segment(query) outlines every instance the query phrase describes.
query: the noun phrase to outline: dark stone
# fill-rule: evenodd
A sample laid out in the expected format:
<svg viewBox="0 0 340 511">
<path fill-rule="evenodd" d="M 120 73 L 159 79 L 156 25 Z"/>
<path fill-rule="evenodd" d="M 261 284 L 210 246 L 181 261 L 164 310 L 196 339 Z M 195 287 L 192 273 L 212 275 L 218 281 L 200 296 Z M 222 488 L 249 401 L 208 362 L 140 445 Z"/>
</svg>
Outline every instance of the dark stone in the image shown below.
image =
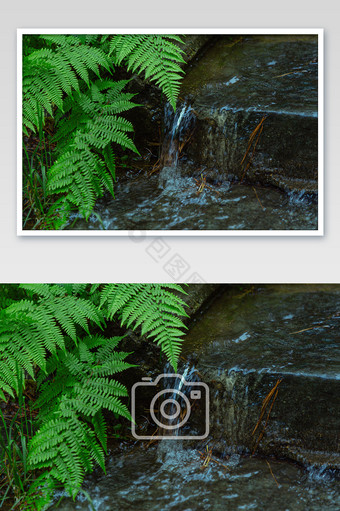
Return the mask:
<svg viewBox="0 0 340 511">
<path fill-rule="evenodd" d="M 135 144 L 140 151 L 146 147 L 150 152 L 150 149 L 156 159 L 159 157 L 158 150 L 158 146 L 163 135 L 163 125 L 164 109 L 166 101 L 159 88 L 149 80 L 144 80 L 138 75 L 134 75 L 129 84 L 129 91 L 137 94 L 134 100 L 141 105 L 126 113 L 125 117 L 132 122 L 135 132 Z M 214 37 L 210 35 L 203 35 L 187 34 L 184 38 L 184 44 L 179 46 L 184 50 L 183 56 L 185 63 L 180 66 L 186 68 L 190 63 Z"/>
<path fill-rule="evenodd" d="M 210 418 L 212 446 L 216 441 L 220 443 L 220 449 L 245 453 L 250 453 L 255 449 L 258 454 L 269 455 L 291 459 L 306 465 L 316 463 L 321 466 L 327 464 L 328 468 L 339 468 L 340 454 L 339 447 L 339 422 L 336 410 L 339 409 L 340 382 L 332 378 L 324 379 L 299 375 L 291 375 L 276 373 L 261 373 L 257 371 L 250 373 L 231 371 L 220 376 L 211 401 Z M 264 427 L 270 404 L 259 427 L 253 436 L 252 433 L 259 418 L 263 400 L 281 377 L 282 381 L 278 388 L 278 394 L 273 406 L 264 435 L 257 446 L 257 440 Z M 216 378 L 216 374 L 212 375 L 199 368 L 205 382 Z M 223 390 L 218 390 L 219 385 L 223 385 Z"/>
<path fill-rule="evenodd" d="M 309 180 L 305 188 L 316 190 L 318 173 L 318 140 L 317 37 L 311 36 L 250 36 L 231 42 L 228 36 L 219 38 L 216 43 L 188 72 L 183 82 L 182 95 L 188 97 L 196 115 L 196 127 L 192 139 L 183 152 L 193 169 L 201 168 L 206 173 L 213 173 L 221 179 L 235 178 L 277 186 L 285 190 L 290 189 L 298 191 L 293 182 L 282 184 L 286 179 Z M 263 118 L 262 131 L 258 128 L 245 161 L 241 163 L 246 153 L 251 135 L 260 124 Z"/>
<path fill-rule="evenodd" d="M 183 298 L 186 303 L 188 308 L 187 312 L 189 316 L 188 322 L 190 323 L 194 315 L 200 312 L 208 305 L 212 302 L 218 293 L 221 287 L 220 284 L 200 284 L 190 284 L 185 288 L 188 294 Z"/>
<path fill-rule="evenodd" d="M 227 287 L 225 294 L 218 298 L 193 326 L 186 339 L 184 355 L 192 358 L 201 380 L 210 386 L 210 430 L 209 445 L 219 452 L 256 453 L 290 459 L 305 465 L 325 465 L 329 468 L 340 469 L 340 427 L 338 410 L 340 406 L 339 351 L 338 331 L 340 292 L 339 286 L 293 286 L 280 286 L 250 287 L 240 292 L 234 287 Z M 271 402 L 267 406 L 262 421 L 253 435 L 254 429 L 259 419 L 263 402 L 279 380 L 278 393 L 268 418 Z M 264 435 L 257 445 L 257 439 L 264 429 Z M 197 414 L 198 426 L 203 417 Z"/>
<path fill-rule="evenodd" d="M 186 63 L 182 65 L 185 68 L 196 59 L 200 57 L 209 46 L 213 44 L 221 36 L 215 35 L 193 34 L 186 34 L 181 36 L 185 45 L 180 45 L 184 52 L 183 57 Z"/>
</svg>

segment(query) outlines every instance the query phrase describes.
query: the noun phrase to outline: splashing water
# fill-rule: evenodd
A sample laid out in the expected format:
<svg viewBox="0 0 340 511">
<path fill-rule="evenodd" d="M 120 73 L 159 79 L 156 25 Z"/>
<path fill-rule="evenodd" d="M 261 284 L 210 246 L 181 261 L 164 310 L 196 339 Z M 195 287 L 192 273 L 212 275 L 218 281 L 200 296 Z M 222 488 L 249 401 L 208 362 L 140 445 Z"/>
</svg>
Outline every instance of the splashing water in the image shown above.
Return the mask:
<svg viewBox="0 0 340 511">
<path fill-rule="evenodd" d="M 317 198 L 318 142 L 317 114 L 318 96 L 317 61 L 318 53 L 317 36 L 286 35 L 282 36 L 264 35 L 244 38 L 236 44 L 230 44 L 229 38 L 219 38 L 189 67 L 181 87 L 181 94 L 188 99 L 178 105 L 175 113 L 168 103 L 163 114 L 164 140 L 159 161 L 152 166 L 152 176 L 123 179 L 115 184 L 115 198 L 107 195 L 98 201 L 88 222 L 75 213 L 71 215 L 68 230 L 132 230 L 257 231 L 261 230 L 276 231 L 304 230 L 309 231 L 317 229 L 318 209 Z M 263 116 L 269 113 L 263 134 L 256 148 L 251 166 L 247 172 L 247 179 L 263 184 L 254 186 L 236 182 L 244 174 L 239 163 L 246 151 L 250 134 Z M 292 64 L 294 73 L 285 74 Z M 140 170 L 145 171 L 144 163 Z"/>
<path fill-rule="evenodd" d="M 188 140 L 194 124 L 195 117 L 191 106 L 185 103 L 174 113 L 171 106 L 168 103 L 165 107 L 165 134 L 160 161 L 161 169 L 159 176 L 159 188 L 166 188 L 169 184 L 173 186 L 180 176 L 180 170 L 178 166 L 178 162 L 180 153 L 185 144 Z"/>
<path fill-rule="evenodd" d="M 244 458 L 234 455 L 228 459 L 218 460 L 223 464 L 211 463 L 206 469 L 202 470 L 202 460 L 197 450 L 180 448 L 178 441 L 162 441 L 163 447 L 166 443 L 169 449 L 160 454 L 159 448 L 152 447 L 147 450 L 143 449 L 110 457 L 107 466 L 107 474 L 91 477 L 87 483 L 87 490 L 92 498 L 95 511 L 108 511 L 128 509 L 139 511 L 157 511 L 171 509 L 178 511 L 201 510 L 231 511 L 246 510 L 326 511 L 336 511 L 340 504 L 337 481 L 333 479 L 319 482 L 311 481 L 303 470 L 297 466 L 286 462 L 270 460 L 270 469 L 265 460 L 253 458 Z M 88 511 L 93 508 L 85 500 L 78 497 L 74 503 L 71 498 L 63 500 L 57 511 Z"/>
<path fill-rule="evenodd" d="M 184 415 L 184 423 L 186 422 L 185 418 L 190 416 L 190 409 L 188 415 L 186 408 L 192 387 L 190 384 L 192 382 L 193 384 L 198 381 L 195 367 L 189 365 L 189 363 L 186 363 L 181 374 L 177 374 L 177 378 L 172 377 L 164 380 L 164 386 L 166 390 L 168 389 L 172 396 L 169 398 L 165 395 L 167 401 L 169 405 L 167 411 L 160 420 L 164 423 L 174 426 L 173 430 L 164 430 L 165 442 L 168 435 L 175 436 L 179 436 L 181 429 L 178 425 L 183 421 L 182 412 Z M 173 375 L 170 364 L 166 364 L 164 370 L 164 374 L 169 375 Z"/>
<path fill-rule="evenodd" d="M 223 381 L 227 392 L 223 405 L 210 412 L 218 414 L 223 427 L 221 436 L 211 437 L 202 444 L 181 439 L 162 439 L 158 445 L 133 444 L 130 449 L 111 453 L 107 460 L 106 475 L 98 471 L 86 479 L 85 486 L 92 499 L 95 511 L 108 511 L 126 509 L 138 511 L 155 511 L 171 509 L 178 511 L 200 510 L 233 511 L 243 510 L 328 511 L 338 511 L 340 504 L 337 474 L 324 466 L 305 469 L 291 462 L 272 458 L 249 457 L 230 451 L 221 452 L 218 445 L 220 437 L 224 443 L 229 426 L 225 420 L 228 410 L 240 400 L 242 407 L 255 402 L 249 395 L 251 386 L 258 390 L 258 381 L 249 372 L 249 388 L 241 387 L 242 374 L 237 375 L 232 370 Z M 203 318 L 192 331 L 192 343 L 189 351 L 197 353 L 196 367 L 189 363 L 180 363 L 178 371 L 182 378 L 163 378 L 161 390 L 168 389 L 170 396 L 175 396 L 175 389 L 188 396 L 195 383 L 199 381 L 198 370 L 202 373 L 202 362 L 222 372 L 229 366 L 241 365 L 244 347 L 248 343 L 254 344 L 254 331 L 260 330 L 258 336 L 264 337 L 265 345 L 279 349 L 280 338 L 286 335 L 285 352 L 290 332 L 305 327 L 304 317 L 308 316 L 310 324 L 319 325 L 320 315 L 328 318 L 322 331 L 307 330 L 302 341 L 305 355 L 307 336 L 312 336 L 314 344 L 318 335 L 325 343 L 329 337 L 325 350 L 333 352 L 336 347 L 331 342 L 337 331 L 337 296 L 311 294 L 310 298 L 289 292 L 290 288 L 283 286 L 278 296 L 262 291 L 244 297 L 231 316 L 226 317 L 228 299 L 221 297 L 204 315 L 208 322 L 203 332 Z M 90 504 L 79 496 L 74 503 L 70 498 L 63 501 L 57 511 L 87 511 L 91 509 Z M 268 356 L 272 362 L 283 357 L 280 352 L 275 358 L 273 351 L 264 354 L 261 345 L 261 356 L 251 357 L 251 351 L 247 351 L 245 369 L 254 369 L 252 362 Z M 243 417 L 237 412 L 230 420 L 230 428 L 243 429 Z M 204 467 L 202 453 L 207 447 L 213 450 L 211 461 Z M 174 374 L 169 364 L 163 368 L 163 374 Z M 276 404 L 278 413 L 285 389 L 281 389 L 280 399 Z M 211 386 L 212 406 L 217 405 Z M 198 346 L 201 342 L 206 349 L 201 354 Z M 315 358 L 316 367 L 320 366 L 320 355 Z M 214 374 L 215 384 L 222 374 Z M 291 342 L 297 347 L 299 343 L 295 337 Z M 320 404 L 321 392 L 315 392 Z M 305 386 L 301 395 L 305 395 L 308 387 Z M 261 403 L 262 394 L 256 402 Z M 252 329 L 256 320 L 257 329 Z M 295 381 L 294 392 L 298 389 Z M 218 344 L 221 352 L 219 357 Z"/>
</svg>

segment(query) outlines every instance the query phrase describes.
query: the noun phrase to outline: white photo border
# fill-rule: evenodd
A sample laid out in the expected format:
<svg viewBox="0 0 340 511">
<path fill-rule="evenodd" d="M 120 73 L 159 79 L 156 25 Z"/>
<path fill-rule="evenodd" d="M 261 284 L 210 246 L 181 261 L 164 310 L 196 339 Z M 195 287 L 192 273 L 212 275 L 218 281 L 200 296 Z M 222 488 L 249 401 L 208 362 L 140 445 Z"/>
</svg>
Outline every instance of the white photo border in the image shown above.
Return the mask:
<svg viewBox="0 0 340 511">
<path fill-rule="evenodd" d="M 216 237 L 234 236 L 324 236 L 324 230 L 324 29 L 318 28 L 285 29 L 281 28 L 229 28 L 214 29 L 210 28 L 158 28 L 109 28 L 17 28 L 17 35 L 17 236 L 108 236 L 131 237 L 132 232 L 134 237 L 143 236 L 163 237 L 172 236 L 188 237 L 193 236 L 201 237 L 212 236 Z M 196 230 L 147 230 L 135 232 L 130 230 L 46 230 L 34 231 L 22 229 L 22 96 L 22 36 L 26 34 L 180 34 L 188 34 L 263 35 L 267 34 L 280 35 L 318 35 L 318 41 L 318 228 L 314 230 Z"/>
</svg>

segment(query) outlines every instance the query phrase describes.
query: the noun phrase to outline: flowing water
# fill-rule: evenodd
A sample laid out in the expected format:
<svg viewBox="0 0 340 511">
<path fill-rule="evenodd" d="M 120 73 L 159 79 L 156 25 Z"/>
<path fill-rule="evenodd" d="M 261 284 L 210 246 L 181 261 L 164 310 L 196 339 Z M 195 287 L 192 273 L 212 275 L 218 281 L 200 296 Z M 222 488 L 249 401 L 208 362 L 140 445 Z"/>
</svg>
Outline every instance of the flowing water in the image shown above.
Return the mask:
<svg viewBox="0 0 340 511">
<path fill-rule="evenodd" d="M 107 460 L 107 474 L 96 472 L 86 480 L 84 487 L 93 500 L 94 510 L 103 511 L 129 509 L 154 511 L 172 509 L 187 511 L 196 510 L 242 510 L 305 511 L 336 510 L 340 508 L 339 475 L 340 461 L 337 440 L 339 434 L 340 358 L 339 328 L 340 314 L 340 287 L 328 285 L 282 285 L 278 286 L 231 286 L 207 308 L 196 316 L 184 343 L 185 361 L 181 360 L 178 371 L 184 378 L 163 378 L 154 393 L 160 390 L 183 407 L 179 391 L 189 398 L 199 383 L 206 382 L 210 390 L 210 435 L 202 440 L 183 439 L 180 434 L 174 439 L 163 437 L 157 445 L 140 442 L 113 449 Z M 250 434 L 257 421 L 263 400 L 279 377 L 282 381 L 264 435 L 256 450 L 255 456 L 251 456 L 254 437 Z M 64 511 L 92 509 L 84 497 L 79 496 L 75 502 L 65 498 L 58 509 Z M 188 428 L 182 432 L 198 434 L 197 426 L 202 426 L 202 415 L 191 399 L 191 415 Z M 171 366 L 166 366 L 162 372 L 171 373 Z M 143 403 L 143 416 L 149 407 Z M 172 415 L 171 408 L 166 408 L 166 413 Z"/>
<path fill-rule="evenodd" d="M 317 41 L 315 37 L 288 36 L 282 37 L 262 36 L 245 38 L 242 43 L 232 44 L 228 38 L 221 39 L 187 72 L 183 85 L 183 94 L 191 99 L 179 104 L 175 114 L 167 104 L 164 114 L 164 134 L 158 175 L 143 175 L 115 185 L 115 199 L 108 197 L 99 200 L 88 222 L 73 214 L 68 228 L 79 230 L 317 230 L 318 208 L 317 202 L 318 146 Z M 241 165 L 249 139 L 263 118 L 263 133 Z M 251 178 L 251 184 L 239 184 L 244 176 Z"/>
<path fill-rule="evenodd" d="M 340 286 L 281 285 L 234 288 L 230 289 L 215 301 L 203 315 L 199 316 L 186 337 L 183 353 L 193 360 L 203 380 L 209 384 L 211 390 L 210 409 L 210 434 L 215 442 L 215 448 L 223 453 L 226 449 L 234 452 L 251 453 L 255 446 L 257 435 L 251 434 L 260 416 L 261 405 L 272 389 L 278 384 L 278 393 L 263 437 L 256 452 L 290 458 L 305 464 L 311 463 L 321 466 L 325 463 L 331 467 L 340 467 L 339 435 L 340 385 Z"/>
<path fill-rule="evenodd" d="M 245 458 L 235 454 L 226 459 L 214 458 L 204 470 L 202 458 L 197 450 L 185 449 L 175 441 L 169 440 L 147 450 L 140 449 L 118 456 L 111 456 L 107 465 L 107 475 L 89 478 L 86 488 L 92 497 L 95 511 L 103 511 L 133 509 L 137 511 L 162 511 L 173 509 L 181 511 L 208 510 L 240 510 L 307 511 L 338 510 L 340 505 L 338 482 L 332 475 L 319 471 L 308 472 L 295 465 L 286 462 L 253 458 Z M 58 509 L 62 511 L 81 510 L 90 510 L 89 502 L 80 497 L 74 502 L 64 500 Z"/>
<path fill-rule="evenodd" d="M 128 183 L 118 183 L 115 188 L 116 198 L 99 200 L 88 222 L 75 214 L 71 215 L 69 228 L 76 230 L 231 230 L 317 230 L 317 204 L 314 199 L 301 192 L 288 194 L 274 188 L 225 183 L 206 187 L 199 193 L 200 180 L 178 175 L 178 168 L 166 167 L 161 172 L 160 177 L 153 176 Z"/>
</svg>

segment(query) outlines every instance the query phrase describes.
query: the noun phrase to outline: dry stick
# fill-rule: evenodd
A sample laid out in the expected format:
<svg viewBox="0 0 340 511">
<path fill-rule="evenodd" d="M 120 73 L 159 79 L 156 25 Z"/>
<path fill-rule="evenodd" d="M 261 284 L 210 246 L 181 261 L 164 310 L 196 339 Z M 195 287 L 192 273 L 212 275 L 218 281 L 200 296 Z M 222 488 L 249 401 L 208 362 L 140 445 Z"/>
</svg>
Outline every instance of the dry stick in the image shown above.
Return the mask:
<svg viewBox="0 0 340 511">
<path fill-rule="evenodd" d="M 318 328 L 321 326 L 327 327 L 330 325 L 319 324 L 313 327 L 306 328 L 298 331 L 292 332 L 288 335 L 290 335 L 296 334 L 300 333 Z"/>
<path fill-rule="evenodd" d="M 270 391 L 264 399 L 262 404 L 260 416 L 256 425 L 252 433 L 253 436 L 260 423 L 264 414 L 269 401 L 280 383 L 281 383 L 282 379 L 280 380 L 278 380 L 275 385 Z"/>
<path fill-rule="evenodd" d="M 181 153 L 183 149 L 189 142 L 193 136 L 194 132 L 195 132 L 195 128 L 194 128 L 187 138 L 180 144 L 179 145 L 179 153 Z"/>
<path fill-rule="evenodd" d="M 303 72 L 311 72 L 305 69 L 301 69 L 303 70 L 299 70 L 291 72 L 286 73 L 279 75 L 274 76 L 273 78 L 277 78 L 282 77 L 293 74 L 297 74 Z M 307 65 L 310 64 L 317 63 L 317 59 L 313 59 L 307 63 Z"/>
<path fill-rule="evenodd" d="M 268 461 L 266 459 L 266 462 L 270 470 L 270 472 L 274 480 L 277 485 L 277 487 L 281 487 L 280 486 L 273 473 L 270 465 Z"/>
<path fill-rule="evenodd" d="M 242 166 L 245 161 L 247 157 L 254 140 L 257 134 L 258 134 L 252 153 L 250 159 L 245 168 L 242 175 L 241 182 L 242 182 L 248 169 L 249 169 L 251 163 L 254 156 L 255 150 L 263 130 L 263 124 L 267 116 L 264 116 L 256 127 L 250 135 L 248 144 L 247 149 L 242 160 L 240 164 Z"/>
<path fill-rule="evenodd" d="M 207 447 L 207 451 L 208 453 L 204 460 L 203 465 L 204 468 L 208 466 L 211 459 L 212 449 L 208 450 L 208 445 Z"/>
<path fill-rule="evenodd" d="M 249 138 L 248 146 L 245 154 L 241 162 L 241 166 L 244 161 L 249 151 L 253 141 L 257 133 L 262 126 L 263 123 L 266 117 L 267 116 L 264 116 L 256 127 L 251 134 Z"/>
<path fill-rule="evenodd" d="M 153 166 L 151 170 L 148 175 L 149 177 L 154 173 L 158 171 L 160 166 L 160 160 L 159 158 Z"/>
<path fill-rule="evenodd" d="M 273 406 L 278 394 L 278 390 L 277 389 L 273 400 L 270 407 L 266 420 L 264 427 L 258 438 L 253 451 L 252 455 L 254 455 L 259 444 L 264 434 L 268 423 L 269 417 L 271 413 Z"/>
<path fill-rule="evenodd" d="M 266 210 L 265 209 L 262 204 L 259 198 L 256 190 L 254 186 L 252 187 L 255 193 L 257 199 L 262 209 L 262 210 Z"/>
<path fill-rule="evenodd" d="M 259 444 L 265 432 L 268 422 L 273 406 L 278 394 L 278 387 L 282 380 L 282 379 L 278 380 L 273 388 L 268 394 L 263 401 L 263 402 L 259 419 L 252 433 L 252 437 L 253 436 L 261 422 L 267 407 L 273 395 L 274 395 L 269 411 L 267 415 L 265 423 L 263 428 L 256 442 L 255 446 L 253 450 L 252 455 L 254 455 Z"/>
<path fill-rule="evenodd" d="M 274 393 L 277 389 L 278 385 L 281 383 L 282 379 L 280 381 L 279 379 L 271 391 L 268 394 L 263 401 L 263 404 L 262 404 L 260 417 L 252 433 L 252 435 L 254 434 L 262 419 L 266 409 Z"/>
<path fill-rule="evenodd" d="M 277 78 L 287 76 L 292 74 L 296 74 L 300 72 L 301 71 L 294 71 L 296 72 L 291 72 L 279 75 L 274 76 L 274 78 Z"/>
<path fill-rule="evenodd" d="M 150 440 L 147 445 L 148 448 L 152 443 L 153 443 L 157 441 L 157 439 L 150 439 Z M 157 433 L 159 429 L 158 427 L 151 436 L 152 437 L 157 434 Z"/>
<path fill-rule="evenodd" d="M 290 335 L 301 333 L 310 330 L 312 330 L 321 326 L 325 327 L 329 327 L 329 325 L 325 325 L 325 324 L 321 322 L 316 325 L 312 327 L 307 328 L 297 331 L 289 333 L 289 335 Z M 336 313 L 330 315 L 326 317 L 324 321 L 338 317 L 340 314 L 340 312 L 336 312 Z"/>
<path fill-rule="evenodd" d="M 220 192 L 216 190 L 211 186 L 207 184 L 206 183 L 206 177 L 201 174 L 201 181 L 195 178 L 193 178 L 196 183 L 196 184 L 198 187 L 198 189 L 196 193 L 198 195 L 203 192 L 204 188 L 206 188 L 212 191 L 218 195 L 220 195 Z"/>
<path fill-rule="evenodd" d="M 256 127 L 251 134 L 249 138 L 247 149 L 245 154 L 241 162 L 241 166 L 244 161 L 249 151 L 253 141 L 265 118 L 265 116 Z"/>
<path fill-rule="evenodd" d="M 308 72 L 306 73 L 310 72 L 306 70 L 300 70 L 292 72 L 291 72 L 280 75 L 277 75 L 272 78 L 277 78 L 287 76 L 293 74 L 298 74 L 302 72 L 304 73 Z"/>
<path fill-rule="evenodd" d="M 269 410 L 264 427 L 263 429 L 261 439 L 264 433 L 268 423 L 269 417 L 271 413 L 273 406 L 278 394 L 278 389 L 277 389 L 274 397 Z"/>
<path fill-rule="evenodd" d="M 198 450 L 198 451 L 203 459 L 204 457 L 204 461 L 203 466 L 205 468 L 209 463 L 211 461 L 224 467 L 225 469 L 230 470 L 230 468 L 219 461 L 211 457 L 212 451 L 212 449 L 208 451 L 208 455 L 204 455 L 206 454 Z"/>
<path fill-rule="evenodd" d="M 254 290 L 254 286 L 252 285 L 250 288 L 245 290 L 244 292 L 240 294 L 235 296 L 235 298 L 241 299 L 242 298 L 253 291 Z"/>
<path fill-rule="evenodd" d="M 261 135 L 263 130 L 263 126 L 261 126 L 260 132 L 256 140 L 252 153 L 245 169 L 242 176 L 241 181 L 242 182 L 245 176 L 245 175 L 249 168 L 251 164 L 255 153 L 256 147 Z"/>
<path fill-rule="evenodd" d="M 225 46 L 229 47 L 232 47 L 238 43 L 243 40 L 243 37 L 241 37 L 235 41 L 230 43 Z"/>
<path fill-rule="evenodd" d="M 248 145 L 245 153 L 240 164 L 242 166 L 247 156 L 252 144 L 253 139 L 259 128 L 259 124 L 251 134 L 249 138 Z"/>
</svg>

